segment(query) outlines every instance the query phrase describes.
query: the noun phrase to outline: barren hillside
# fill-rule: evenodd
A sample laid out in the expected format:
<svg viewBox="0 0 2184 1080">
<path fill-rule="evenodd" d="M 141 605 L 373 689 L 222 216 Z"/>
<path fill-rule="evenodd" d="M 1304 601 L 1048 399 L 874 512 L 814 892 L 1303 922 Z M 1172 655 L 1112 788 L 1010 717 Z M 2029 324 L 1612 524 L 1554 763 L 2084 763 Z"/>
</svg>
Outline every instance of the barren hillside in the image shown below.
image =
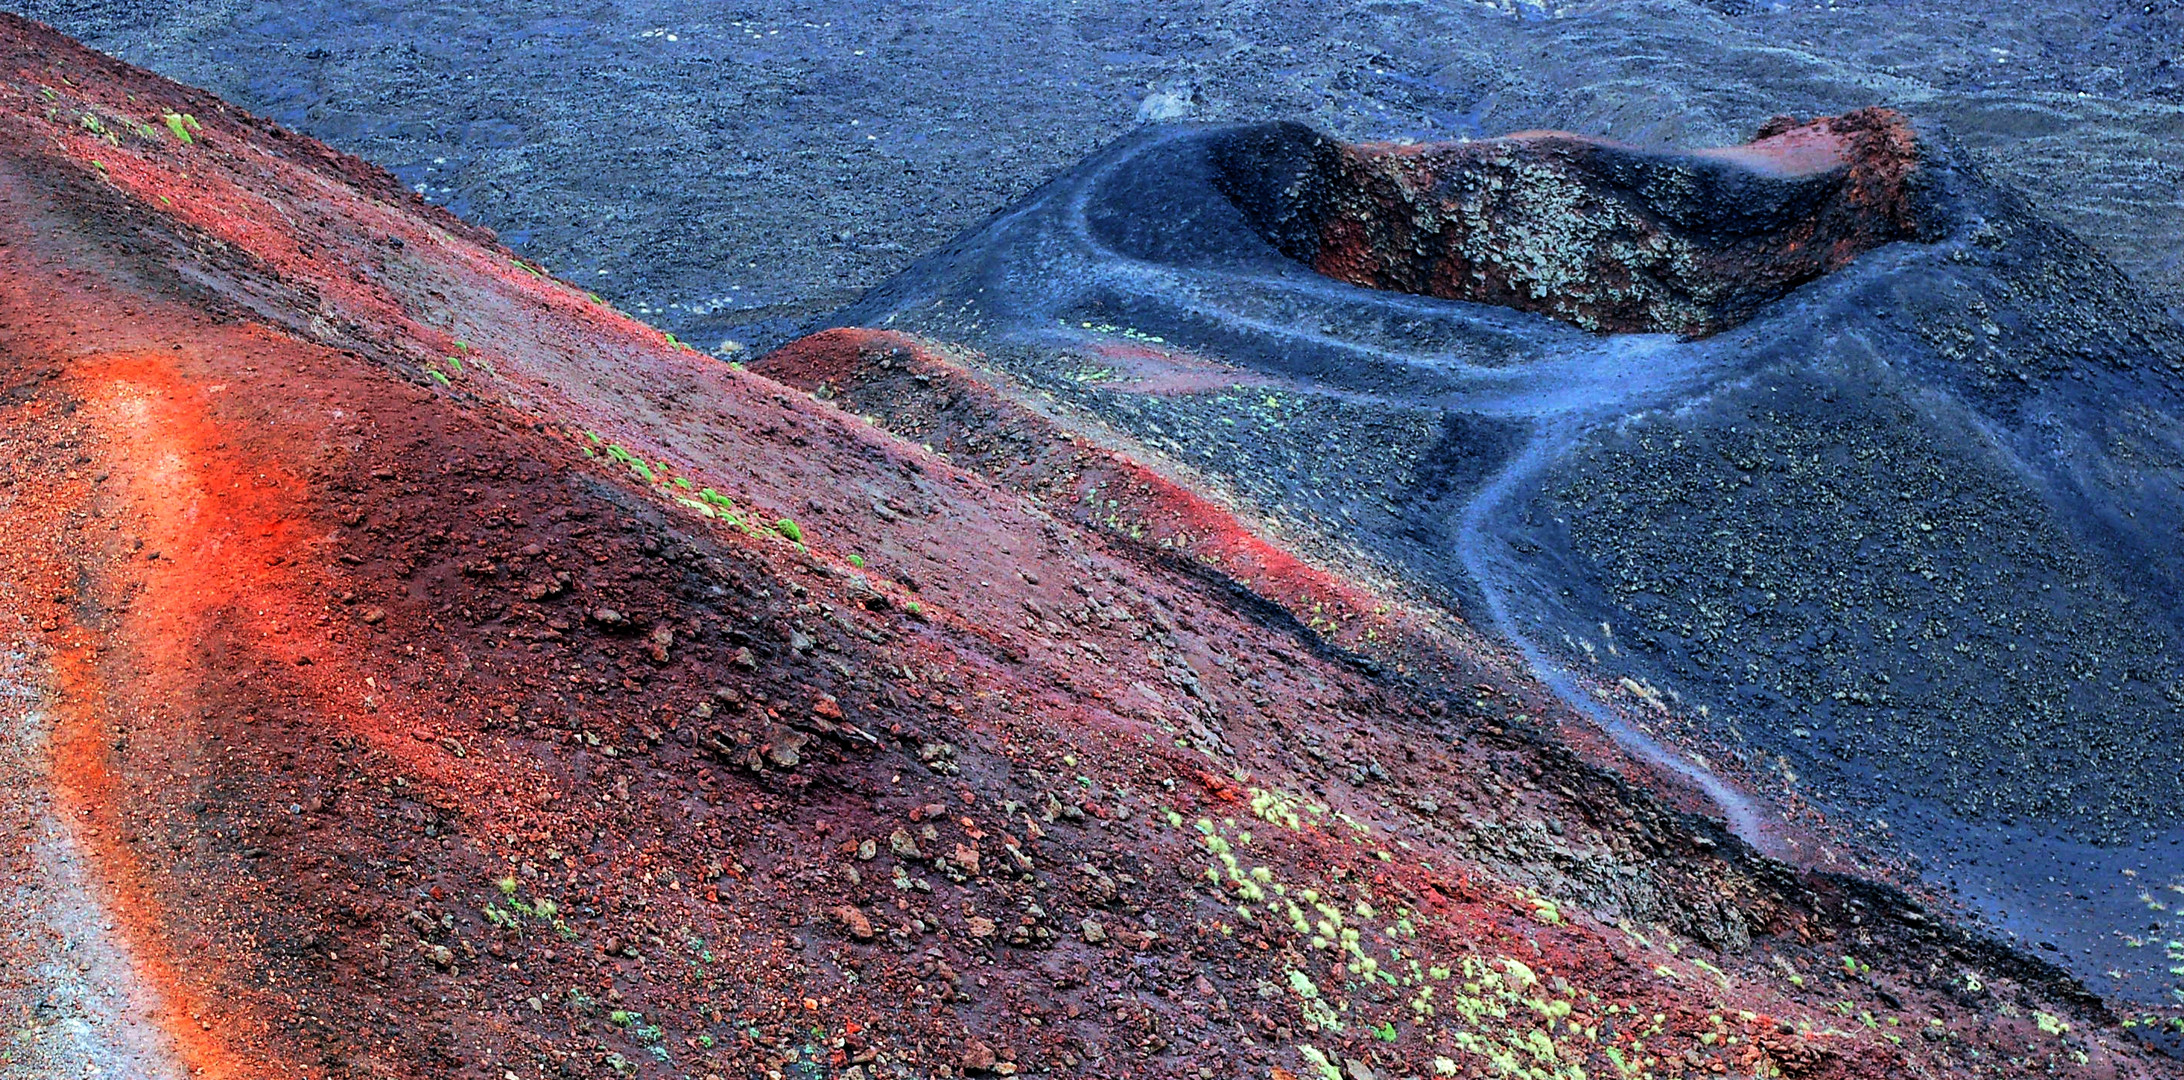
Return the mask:
<svg viewBox="0 0 2184 1080">
<path fill-rule="evenodd" d="M 695 352 L 530 265 L 370 166 L 8 16 L 0 20 L 0 618 L 8 725 L 0 749 L 0 1075 L 28 1077 L 902 1077 L 1047 1074 L 1092 1077 L 2172 1075 L 2176 1064 L 2055 967 L 1959 929 L 1894 888 L 1763 857 L 1707 817 L 1704 796 L 1603 744 L 1582 754 L 1545 735 L 1564 706 L 1476 630 L 1362 571 L 1286 546 L 1278 530 L 1005 392 L 967 380 L 961 422 L 1010 447 L 999 468 L 886 432 L 833 402 Z M 836 375 L 884 362 L 926 383 L 962 377 L 942 345 L 844 330 L 780 360 Z"/>
</svg>

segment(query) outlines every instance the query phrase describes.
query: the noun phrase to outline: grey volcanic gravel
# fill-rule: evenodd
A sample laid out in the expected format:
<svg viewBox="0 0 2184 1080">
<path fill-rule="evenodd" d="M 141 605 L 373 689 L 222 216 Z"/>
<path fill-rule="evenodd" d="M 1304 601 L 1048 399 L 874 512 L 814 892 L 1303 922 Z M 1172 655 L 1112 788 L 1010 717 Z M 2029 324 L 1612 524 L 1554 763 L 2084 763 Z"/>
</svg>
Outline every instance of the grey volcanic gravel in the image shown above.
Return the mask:
<svg viewBox="0 0 2184 1080">
<path fill-rule="evenodd" d="M 1964 818 L 2063 820 L 2087 839 L 2121 843 L 2133 822 L 2184 825 L 2184 776 L 2175 771 L 2176 747 L 2157 733 L 2184 729 L 2184 680 L 2158 623 L 2131 588 L 2082 556 L 2074 539 L 2010 476 L 1901 434 L 1920 420 L 1900 402 L 1817 380 L 1782 377 L 1711 404 L 1713 415 L 1737 418 L 1696 435 L 1691 422 L 1639 422 L 1596 441 L 1547 503 L 1568 525 L 1569 544 L 1590 556 L 1616 605 L 1637 620 L 1612 631 L 1622 648 L 1657 660 L 1688 694 L 1772 715 L 1803 746 L 1796 763 L 1825 790 L 1840 790 L 1844 762 L 1885 763 L 1883 791 L 1937 799 Z M 2096 723 L 2084 714 L 2097 711 L 2131 717 L 2129 723 Z M 1755 529 L 1753 505 L 1775 510 Z"/>
<path fill-rule="evenodd" d="M 2184 8 L 2175 0 L 2075 3 L 1683 0 L 1565 5 L 1460 0 L 906 3 L 825 6 L 769 0 L 734 3 L 351 0 L 12 0 L 14 7 L 129 61 L 214 92 L 383 165 L 560 273 L 701 346 L 773 343 L 801 321 L 837 307 L 1152 114 L 1199 120 L 1301 119 L 1345 138 L 1449 139 L 1555 127 L 1666 147 L 1739 143 L 1769 116 L 1829 114 L 1888 103 L 1945 128 L 2059 221 L 2094 242 L 2173 306 L 2184 294 Z"/>
</svg>

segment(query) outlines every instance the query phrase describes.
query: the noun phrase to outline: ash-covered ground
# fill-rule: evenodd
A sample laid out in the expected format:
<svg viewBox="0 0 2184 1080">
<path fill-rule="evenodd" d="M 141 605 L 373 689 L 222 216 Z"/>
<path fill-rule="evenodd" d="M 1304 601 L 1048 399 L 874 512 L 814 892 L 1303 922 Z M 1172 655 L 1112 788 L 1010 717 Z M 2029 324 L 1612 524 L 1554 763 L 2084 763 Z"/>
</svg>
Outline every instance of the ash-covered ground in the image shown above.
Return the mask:
<svg viewBox="0 0 2184 1080">
<path fill-rule="evenodd" d="M 1731 145 L 1776 114 L 1820 115 L 1886 103 L 1943 126 L 2056 219 L 2098 245 L 2172 305 L 2184 300 L 2184 167 L 2173 150 L 2184 137 L 2184 6 L 2172 0 L 2064 4 L 1704 1 L 1545 5 L 1522 2 L 1132 2 L 815 5 L 766 0 L 738 3 L 343 0 L 10 0 L 8 6 L 127 60 L 215 93 L 380 164 L 556 271 L 703 347 L 774 344 L 801 321 L 833 309 L 1150 116 L 1215 121 L 1298 119 L 1348 139 L 1456 139 L 1534 128 L 1567 129 L 1655 146 Z"/>
</svg>

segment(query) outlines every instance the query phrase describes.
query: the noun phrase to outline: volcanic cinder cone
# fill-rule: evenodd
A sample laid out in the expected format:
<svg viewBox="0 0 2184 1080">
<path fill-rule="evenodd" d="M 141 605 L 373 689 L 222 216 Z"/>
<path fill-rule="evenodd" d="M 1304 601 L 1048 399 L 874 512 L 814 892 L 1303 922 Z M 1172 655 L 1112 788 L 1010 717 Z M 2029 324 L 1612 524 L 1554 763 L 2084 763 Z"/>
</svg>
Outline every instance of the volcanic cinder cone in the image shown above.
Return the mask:
<svg viewBox="0 0 2184 1080">
<path fill-rule="evenodd" d="M 964 394 L 962 441 L 1001 437 L 1052 472 L 1012 476 L 893 435 L 817 396 L 678 346 L 410 195 L 383 172 L 12 18 L 0 17 L 0 424 L 6 729 L 0 800 L 0 1075 L 169 1077 L 908 1076 L 1043 1074 L 1111 1077 L 1484 1074 L 1514 1060 L 1549 1076 L 1694 1070 L 1879 1077 L 2005 1060 L 2151 1077 L 2163 1066 L 2065 973 L 1958 928 L 1892 887 L 1763 858 L 1706 817 L 1707 800 L 1669 776 L 1656 797 L 1543 734 L 1570 714 L 1516 661 L 1443 609 L 1397 596 L 1385 578 L 1293 548 L 1269 522 L 1069 426 L 1003 385 L 968 379 L 967 353 L 908 336 L 843 331 L 790 357 L 820 384 L 895 365 Z"/>
</svg>

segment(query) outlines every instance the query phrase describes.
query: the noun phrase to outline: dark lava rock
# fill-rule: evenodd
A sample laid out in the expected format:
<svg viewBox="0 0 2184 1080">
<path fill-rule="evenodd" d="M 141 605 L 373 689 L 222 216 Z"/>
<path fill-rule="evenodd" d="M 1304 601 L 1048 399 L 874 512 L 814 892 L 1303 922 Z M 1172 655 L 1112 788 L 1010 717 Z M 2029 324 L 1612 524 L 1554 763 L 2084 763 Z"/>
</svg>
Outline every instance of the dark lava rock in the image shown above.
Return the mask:
<svg viewBox="0 0 2184 1080">
<path fill-rule="evenodd" d="M 2129 892 L 2113 864 L 2162 857 L 2153 879 L 2184 872 L 2165 837 L 2184 832 L 2184 543 L 2184 332 L 2122 272 L 1974 168 L 1943 139 L 1876 109 L 1836 120 L 1771 123 L 1751 147 L 1663 156 L 1555 134 L 1439 147 L 1348 147 L 1296 125 L 1158 128 L 1118 141 L 839 313 L 836 323 L 915 331 L 980 347 L 990 363 L 1228 484 L 1300 534 L 1371 552 L 1471 619 L 1507 634 L 1572 702 L 1626 737 L 1646 742 L 1592 688 L 1681 717 L 1716 758 L 1862 820 L 1882 818 L 1932 875 L 2003 921 L 2023 919 L 2098 965 L 2148 962 L 2103 941 L 2109 915 L 2062 914 L 2042 877 Z M 1193 384 L 1146 375 L 1206 362 L 1226 366 Z M 1958 867 L 1968 851 L 2015 854 Z"/>
</svg>

